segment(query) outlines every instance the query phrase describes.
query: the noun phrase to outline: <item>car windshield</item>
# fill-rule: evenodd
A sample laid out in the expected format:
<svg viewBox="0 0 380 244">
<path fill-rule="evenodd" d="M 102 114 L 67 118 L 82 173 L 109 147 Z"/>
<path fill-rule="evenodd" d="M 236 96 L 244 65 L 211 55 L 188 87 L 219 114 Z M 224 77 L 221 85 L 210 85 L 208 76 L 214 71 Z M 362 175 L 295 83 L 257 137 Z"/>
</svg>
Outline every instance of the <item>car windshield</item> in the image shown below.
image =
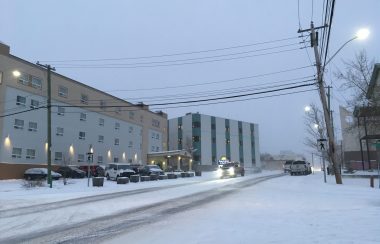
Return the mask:
<svg viewBox="0 0 380 244">
<path fill-rule="evenodd" d="M 156 165 L 149 165 L 148 167 L 151 169 L 161 169 Z"/>
<path fill-rule="evenodd" d="M 122 170 L 131 169 L 133 168 L 129 165 L 118 165 L 118 169 L 124 169 Z"/>
<path fill-rule="evenodd" d="M 292 163 L 294 164 L 307 164 L 303 161 L 296 161 L 294 162 Z"/>
</svg>

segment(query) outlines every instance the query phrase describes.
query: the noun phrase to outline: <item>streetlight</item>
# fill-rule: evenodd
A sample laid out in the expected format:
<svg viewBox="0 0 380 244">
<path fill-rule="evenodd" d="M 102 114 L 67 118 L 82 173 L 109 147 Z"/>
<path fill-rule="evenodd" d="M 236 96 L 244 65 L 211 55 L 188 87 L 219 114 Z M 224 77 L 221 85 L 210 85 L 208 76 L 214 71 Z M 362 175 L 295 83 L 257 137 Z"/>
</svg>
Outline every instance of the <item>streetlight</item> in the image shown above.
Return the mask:
<svg viewBox="0 0 380 244">
<path fill-rule="evenodd" d="M 311 108 L 311 107 L 307 105 L 307 106 L 304 107 L 304 111 L 306 112 L 310 112 Z"/>
<path fill-rule="evenodd" d="M 359 29 L 354 37 L 345 42 L 331 57 L 324 65 L 323 70 L 324 70 L 327 65 L 348 43 L 356 39 L 360 40 L 364 40 L 369 36 L 370 32 L 368 29 L 364 28 L 363 29 Z"/>
</svg>

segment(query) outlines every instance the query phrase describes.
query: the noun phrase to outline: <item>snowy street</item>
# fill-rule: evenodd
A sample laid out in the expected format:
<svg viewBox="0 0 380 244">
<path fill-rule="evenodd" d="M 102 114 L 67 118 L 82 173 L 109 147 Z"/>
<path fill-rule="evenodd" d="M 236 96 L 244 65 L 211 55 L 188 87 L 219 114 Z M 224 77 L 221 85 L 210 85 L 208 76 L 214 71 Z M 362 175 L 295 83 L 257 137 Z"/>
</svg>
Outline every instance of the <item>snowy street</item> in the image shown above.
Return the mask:
<svg viewBox="0 0 380 244">
<path fill-rule="evenodd" d="M 118 185 L 114 182 L 106 182 L 104 188 L 86 188 L 85 180 L 72 180 L 71 185 L 63 186 L 56 182 L 53 189 L 44 188 L 26 189 L 20 187 L 20 182 L 5 181 L 1 182 L 1 200 L 0 221 L 1 243 L 8 242 L 54 243 L 58 242 L 77 243 L 123 243 L 130 239 L 135 243 L 223 243 L 377 243 L 380 239 L 377 234 L 380 229 L 377 224 L 380 217 L 380 204 L 379 189 L 368 188 L 368 179 L 344 179 L 344 185 L 335 185 L 333 177 L 328 177 L 328 184 L 324 184 L 321 172 L 306 176 L 283 176 L 264 181 L 266 175 L 277 175 L 281 172 L 268 172 L 230 179 L 216 179 L 212 172 L 199 177 L 124 185 Z M 12 210 L 18 206 L 23 206 L 19 212 Z M 38 192 L 42 200 L 37 205 L 38 199 Z M 41 206 L 46 206 L 46 211 L 41 210 Z M 338 233 L 334 232 L 335 227 L 339 229 Z M 86 198 L 82 197 L 87 190 Z M 32 212 L 26 209 L 36 209 Z"/>
</svg>

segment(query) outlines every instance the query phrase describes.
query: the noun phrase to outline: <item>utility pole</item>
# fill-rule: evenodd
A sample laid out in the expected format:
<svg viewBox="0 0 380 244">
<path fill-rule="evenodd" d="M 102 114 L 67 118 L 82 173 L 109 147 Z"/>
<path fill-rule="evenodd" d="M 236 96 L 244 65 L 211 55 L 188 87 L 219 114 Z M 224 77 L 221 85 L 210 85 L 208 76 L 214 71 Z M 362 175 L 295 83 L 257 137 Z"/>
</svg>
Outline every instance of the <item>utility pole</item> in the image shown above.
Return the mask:
<svg viewBox="0 0 380 244">
<path fill-rule="evenodd" d="M 311 45 L 314 49 L 315 56 L 317 69 L 317 76 L 319 92 L 320 97 L 324 114 L 325 122 L 326 126 L 329 145 L 329 150 L 330 160 L 332 164 L 335 174 L 336 184 L 342 184 L 342 180 L 338 165 L 336 160 L 335 151 L 335 145 L 333 129 L 332 127 L 330 113 L 328 106 L 326 97 L 326 93 L 323 80 L 323 75 L 324 67 L 322 67 L 320 56 L 318 49 L 318 39 L 315 29 L 325 28 L 326 26 L 319 27 L 315 27 L 312 21 L 311 26 L 309 30 L 299 30 L 299 32 L 311 31 Z"/>
<path fill-rule="evenodd" d="M 51 139 L 51 70 L 55 71 L 55 68 L 54 68 L 49 65 L 43 65 L 38 62 L 37 61 L 37 65 L 47 69 L 47 162 L 48 160 L 47 165 L 48 173 L 47 182 L 50 186 L 51 189 L 52 187 L 51 166 Z"/>
</svg>

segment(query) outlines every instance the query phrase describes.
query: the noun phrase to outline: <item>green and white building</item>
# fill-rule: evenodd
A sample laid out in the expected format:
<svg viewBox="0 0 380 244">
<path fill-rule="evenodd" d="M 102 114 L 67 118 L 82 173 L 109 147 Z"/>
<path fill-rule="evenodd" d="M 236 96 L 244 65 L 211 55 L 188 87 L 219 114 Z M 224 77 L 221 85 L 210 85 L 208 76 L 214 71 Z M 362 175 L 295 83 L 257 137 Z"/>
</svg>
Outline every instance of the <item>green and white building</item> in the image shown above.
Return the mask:
<svg viewBox="0 0 380 244">
<path fill-rule="evenodd" d="M 203 169 L 214 169 L 217 165 L 220 158 L 225 157 L 232 161 L 238 161 L 244 164 L 245 168 L 257 167 L 261 167 L 259 147 L 259 141 L 258 124 L 217 117 L 196 113 L 187 113 L 185 116 L 169 119 L 168 126 L 169 150 L 178 150 L 185 149 L 193 152 L 192 158 L 193 158 L 192 164 L 195 166 L 198 165 Z"/>
</svg>

